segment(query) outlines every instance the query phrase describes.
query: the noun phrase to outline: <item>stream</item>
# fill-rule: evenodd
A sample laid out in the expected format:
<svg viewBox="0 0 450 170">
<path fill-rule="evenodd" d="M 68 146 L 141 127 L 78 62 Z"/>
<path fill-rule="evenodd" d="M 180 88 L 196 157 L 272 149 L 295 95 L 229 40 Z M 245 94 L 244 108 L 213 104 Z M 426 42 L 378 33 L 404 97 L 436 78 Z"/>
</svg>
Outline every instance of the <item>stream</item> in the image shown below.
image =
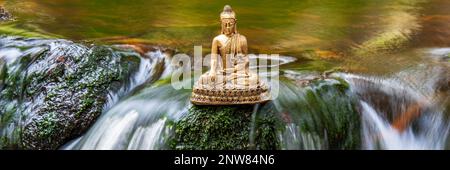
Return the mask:
<svg viewBox="0 0 450 170">
<path fill-rule="evenodd" d="M 363 1 L 349 0 L 327 1 L 251 1 L 228 1 L 236 9 L 239 20 L 238 28 L 249 40 L 249 50 L 254 53 L 280 54 L 278 65 L 280 72 L 260 72 L 260 77 L 275 78 L 281 81 L 271 85 L 278 88 L 280 94 L 268 103 L 254 106 L 252 118 L 268 113 L 276 114 L 283 123 L 283 130 L 277 131 L 277 137 L 282 149 L 290 150 L 299 149 L 313 150 L 320 149 L 331 149 L 404 150 L 429 149 L 433 150 L 450 149 L 450 28 L 450 2 L 443 0 L 373 0 Z M 15 68 L 14 62 L 25 56 L 39 53 L 39 48 L 22 49 L 9 46 L 44 46 L 54 39 L 63 39 L 84 44 L 98 44 L 115 47 L 134 45 L 155 46 L 159 48 L 142 50 L 137 71 L 118 89 L 110 90 L 101 114 L 89 128 L 79 136 L 58 148 L 65 150 L 147 150 L 170 149 L 168 145 L 170 136 L 174 133 L 173 124 L 189 114 L 191 89 L 174 89 L 170 83 L 171 75 L 177 68 L 171 64 L 173 56 L 162 49 L 168 48 L 179 53 L 184 52 L 192 56 L 194 45 L 203 45 L 203 55 L 209 52 L 211 38 L 219 32 L 218 13 L 224 4 L 217 2 L 204 3 L 200 0 L 194 0 L 190 3 L 182 3 L 178 0 L 160 1 L 137 0 L 132 3 L 97 0 L 62 1 L 40 0 L 11 0 L 0 3 L 16 17 L 15 21 L 0 23 L 0 59 L 11 69 Z M 16 36 L 27 37 L 40 37 L 33 41 L 15 41 Z M 253 123 L 250 134 L 250 145 L 255 141 L 255 127 Z M 11 126 L 0 130 L 0 134 L 11 134 Z M 348 89 L 340 89 L 343 80 Z M 307 84 L 311 80 L 320 80 L 315 84 Z M 269 58 L 250 58 L 252 60 L 273 59 Z M 193 83 L 190 78 L 181 83 Z"/>
</svg>

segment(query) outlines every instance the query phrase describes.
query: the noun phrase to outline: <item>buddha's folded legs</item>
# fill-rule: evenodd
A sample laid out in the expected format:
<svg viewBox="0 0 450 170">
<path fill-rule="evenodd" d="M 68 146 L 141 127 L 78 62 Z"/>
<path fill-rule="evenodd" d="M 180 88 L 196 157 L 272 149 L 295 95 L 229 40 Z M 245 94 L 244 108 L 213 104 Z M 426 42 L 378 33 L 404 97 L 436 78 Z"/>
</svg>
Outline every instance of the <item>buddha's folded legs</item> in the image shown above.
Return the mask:
<svg viewBox="0 0 450 170">
<path fill-rule="evenodd" d="M 232 73 L 227 75 L 221 74 L 216 74 L 214 82 L 211 78 L 210 74 L 206 73 L 201 76 L 197 83 L 197 86 L 202 88 L 209 89 L 247 89 L 255 87 L 261 86 L 259 78 L 257 74 L 252 73 L 248 75 L 246 74 L 240 74 Z"/>
</svg>

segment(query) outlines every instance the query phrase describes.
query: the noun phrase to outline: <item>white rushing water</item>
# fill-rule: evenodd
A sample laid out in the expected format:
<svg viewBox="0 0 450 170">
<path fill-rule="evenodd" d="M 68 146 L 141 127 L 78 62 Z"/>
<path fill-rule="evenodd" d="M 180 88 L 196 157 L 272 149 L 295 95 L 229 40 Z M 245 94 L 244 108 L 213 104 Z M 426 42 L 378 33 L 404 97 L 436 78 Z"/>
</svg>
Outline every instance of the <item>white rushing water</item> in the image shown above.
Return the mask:
<svg viewBox="0 0 450 170">
<path fill-rule="evenodd" d="M 438 113 L 433 113 L 436 115 L 431 115 L 423 119 L 420 123 L 424 124 L 423 128 L 427 130 L 418 133 L 414 132 L 412 128 L 409 128 L 402 132 L 399 131 L 393 127 L 376 112 L 371 106 L 364 102 L 361 102 L 363 118 L 363 128 L 365 149 L 376 149 L 380 146 L 382 149 L 395 150 L 438 149 L 444 149 L 445 141 L 448 131 L 448 125 L 446 125 L 442 119 L 442 115 Z"/>
<path fill-rule="evenodd" d="M 146 82 L 146 81 L 157 73 L 160 65 L 164 64 L 165 57 L 166 57 L 161 51 L 157 50 L 158 51 L 151 51 L 147 53 L 146 54 L 147 57 L 141 57 L 140 59 L 140 63 L 138 71 L 131 77 L 130 78 L 128 84 L 123 86 L 117 91 L 110 91 L 108 95 L 108 97 L 107 104 L 105 105 L 103 110 L 107 110 L 110 108 L 119 101 L 120 98 L 136 87 Z"/>
<path fill-rule="evenodd" d="M 445 109 L 448 98 L 448 91 L 446 90 L 449 77 L 448 65 L 434 66 L 429 66 L 424 64 L 413 68 L 405 70 L 389 77 L 380 78 L 380 77 L 361 76 L 350 74 L 342 74 L 338 75 L 350 83 L 352 93 L 358 96 L 363 129 L 362 130 L 363 149 L 377 149 L 400 150 L 425 149 L 445 149 L 450 126 L 445 116 Z"/>
<path fill-rule="evenodd" d="M 62 148 L 63 149 L 98 149 L 102 150 L 117 149 L 141 149 L 145 150 L 152 149 L 160 149 L 164 148 L 167 133 L 166 124 L 169 117 L 172 120 L 181 117 L 189 106 L 188 101 L 188 97 L 191 93 L 185 93 L 175 90 L 169 85 L 164 85 L 160 87 L 144 89 L 138 95 L 130 97 L 118 103 L 100 117 L 89 131 L 83 136 Z"/>
</svg>

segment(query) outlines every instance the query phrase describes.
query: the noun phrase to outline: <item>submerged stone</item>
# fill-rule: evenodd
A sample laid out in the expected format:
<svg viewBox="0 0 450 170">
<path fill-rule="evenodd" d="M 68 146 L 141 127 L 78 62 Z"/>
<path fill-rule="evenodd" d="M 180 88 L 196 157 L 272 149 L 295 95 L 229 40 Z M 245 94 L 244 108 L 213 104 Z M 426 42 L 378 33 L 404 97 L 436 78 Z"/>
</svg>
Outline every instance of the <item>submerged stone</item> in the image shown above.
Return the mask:
<svg viewBox="0 0 450 170">
<path fill-rule="evenodd" d="M 286 124 L 286 128 L 282 135 L 282 144 L 284 149 L 360 149 L 361 144 L 360 133 L 360 117 L 356 107 L 354 98 L 348 93 L 349 87 L 347 82 L 339 78 L 326 78 L 311 81 L 309 85 L 302 87 L 288 81 L 286 81 L 280 89 L 284 89 L 275 103 L 278 112 L 282 114 Z"/>
<path fill-rule="evenodd" d="M 95 46 L 89 47 L 68 41 L 58 40 L 27 39 L 7 37 L 0 37 L 0 47 L 5 55 L 6 63 L 3 67 L 7 74 L 2 80 L 3 87 L 0 91 L 0 148 L 35 149 L 56 149 L 66 142 L 78 136 L 89 128 L 100 114 L 108 98 L 108 93 L 119 89 L 139 67 L 140 57 L 136 52 L 120 50 L 105 46 Z M 6 75 L 2 70 L 1 75 Z"/>
</svg>

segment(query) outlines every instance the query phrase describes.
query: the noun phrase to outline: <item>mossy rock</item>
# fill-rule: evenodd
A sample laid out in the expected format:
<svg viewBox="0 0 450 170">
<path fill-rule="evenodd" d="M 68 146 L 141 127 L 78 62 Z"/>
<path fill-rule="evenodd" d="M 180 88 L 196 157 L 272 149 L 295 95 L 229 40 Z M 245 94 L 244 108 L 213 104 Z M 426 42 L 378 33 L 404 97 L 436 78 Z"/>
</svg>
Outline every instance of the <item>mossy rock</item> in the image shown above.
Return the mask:
<svg viewBox="0 0 450 170">
<path fill-rule="evenodd" d="M 307 90 L 305 98 L 305 103 L 311 107 L 304 110 L 304 118 L 302 128 L 306 131 L 313 132 L 324 137 L 323 141 L 327 141 L 327 149 L 359 149 L 361 145 L 360 132 L 360 116 L 357 110 L 354 99 L 347 91 L 349 87 L 348 83 L 341 79 L 337 79 L 338 83 L 329 84 L 324 82 L 318 82 L 315 88 Z M 314 123 L 305 123 L 307 119 L 314 120 Z"/>
<path fill-rule="evenodd" d="M 284 140 L 282 144 L 284 149 L 361 149 L 361 143 L 360 135 L 361 125 L 360 116 L 357 110 L 354 97 L 349 92 L 349 87 L 348 83 L 341 79 L 337 78 L 330 78 L 322 80 L 315 80 L 305 87 L 299 87 L 293 83 L 284 81 L 282 89 L 284 89 L 275 103 L 279 109 L 278 112 L 282 113 L 285 120 L 291 127 L 290 131 L 286 130 L 283 135 L 297 136 L 295 142 Z"/>
<path fill-rule="evenodd" d="M 22 54 L 16 60 L 8 65 L 7 75 L 4 79 L 4 87 L 0 92 L 0 148 L 29 149 L 56 149 L 63 144 L 85 132 L 101 113 L 108 99 L 109 92 L 117 90 L 139 69 L 140 54 L 129 51 L 123 51 L 106 46 L 94 46 L 90 47 L 64 40 L 31 39 L 0 37 L 3 43 L 0 48 L 15 48 Z"/>
<path fill-rule="evenodd" d="M 194 150 L 224 150 L 269 149 L 279 149 L 279 143 L 277 137 L 277 130 L 280 126 L 279 120 L 275 115 L 271 114 L 258 113 L 254 115 L 255 121 L 252 121 L 252 115 L 254 106 L 250 105 L 243 105 L 241 106 L 195 106 L 191 107 L 188 114 L 179 121 L 174 123 L 175 133 L 169 143 L 171 149 Z M 255 128 L 252 133 L 252 126 Z"/>
</svg>

